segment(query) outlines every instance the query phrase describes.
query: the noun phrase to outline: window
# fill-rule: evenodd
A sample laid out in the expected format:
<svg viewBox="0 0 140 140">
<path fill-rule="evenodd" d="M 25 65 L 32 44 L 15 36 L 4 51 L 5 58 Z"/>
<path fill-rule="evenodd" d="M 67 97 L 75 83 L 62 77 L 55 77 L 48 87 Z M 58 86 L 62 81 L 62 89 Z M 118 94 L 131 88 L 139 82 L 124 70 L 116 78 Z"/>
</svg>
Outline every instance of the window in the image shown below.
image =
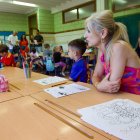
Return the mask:
<svg viewBox="0 0 140 140">
<path fill-rule="evenodd" d="M 88 3 L 75 7 L 74 7 L 70 9 L 66 10 L 62 12 L 63 16 L 63 23 L 66 23 L 75 21 L 87 18 L 88 17 L 94 12 L 96 11 L 96 2 L 95 0 L 91 2 L 88 2 Z"/>
<path fill-rule="evenodd" d="M 116 12 L 125 10 L 129 9 L 127 10 L 134 8 L 140 7 L 140 0 L 112 0 L 113 2 L 113 6 L 112 7 L 114 12 Z"/>
<path fill-rule="evenodd" d="M 64 19 L 65 17 L 65 22 L 73 21 L 77 20 L 77 9 L 74 9 L 72 10 L 64 13 L 66 14 L 63 16 L 65 16 Z"/>
</svg>

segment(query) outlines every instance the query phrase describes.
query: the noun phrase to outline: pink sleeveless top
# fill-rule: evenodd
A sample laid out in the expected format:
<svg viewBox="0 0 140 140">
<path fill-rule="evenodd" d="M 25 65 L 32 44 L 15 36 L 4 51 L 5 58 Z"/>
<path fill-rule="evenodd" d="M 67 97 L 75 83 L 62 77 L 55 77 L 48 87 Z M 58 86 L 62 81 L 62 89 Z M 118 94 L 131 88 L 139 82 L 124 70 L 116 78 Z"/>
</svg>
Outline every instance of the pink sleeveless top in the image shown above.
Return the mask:
<svg viewBox="0 0 140 140">
<path fill-rule="evenodd" d="M 125 67 L 124 73 L 121 80 L 121 85 L 120 90 L 126 92 L 132 93 L 135 94 L 139 94 L 140 96 L 140 68 Z M 109 73 L 110 71 L 110 64 L 107 64 L 105 61 L 104 54 L 102 54 L 100 58 L 101 61 L 104 67 L 104 69 L 105 75 Z"/>
</svg>

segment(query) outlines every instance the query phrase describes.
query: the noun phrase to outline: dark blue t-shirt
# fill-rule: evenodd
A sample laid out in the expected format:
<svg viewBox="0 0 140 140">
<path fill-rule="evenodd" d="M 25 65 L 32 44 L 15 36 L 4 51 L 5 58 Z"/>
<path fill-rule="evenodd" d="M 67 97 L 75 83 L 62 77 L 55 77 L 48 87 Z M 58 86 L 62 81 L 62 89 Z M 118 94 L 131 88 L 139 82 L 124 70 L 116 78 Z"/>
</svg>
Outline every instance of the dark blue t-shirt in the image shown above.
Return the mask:
<svg viewBox="0 0 140 140">
<path fill-rule="evenodd" d="M 78 82 L 76 81 L 85 82 L 86 84 L 87 80 L 87 65 L 86 61 L 82 58 L 80 59 L 73 64 L 72 69 L 70 75 L 70 79 L 71 77 L 73 81 Z"/>
</svg>

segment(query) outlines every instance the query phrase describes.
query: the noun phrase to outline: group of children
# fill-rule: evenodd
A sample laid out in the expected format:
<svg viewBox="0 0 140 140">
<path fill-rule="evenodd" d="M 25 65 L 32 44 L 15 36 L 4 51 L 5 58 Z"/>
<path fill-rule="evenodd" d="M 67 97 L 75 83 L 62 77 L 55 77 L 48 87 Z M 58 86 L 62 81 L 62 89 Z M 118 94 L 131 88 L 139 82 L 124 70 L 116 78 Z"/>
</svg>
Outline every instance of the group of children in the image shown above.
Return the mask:
<svg viewBox="0 0 140 140">
<path fill-rule="evenodd" d="M 17 56 L 17 59 L 15 54 L 13 54 L 9 51 L 7 46 L 3 44 L 1 44 L 0 47 L 0 55 L 1 57 L 0 62 L 3 63 L 4 66 L 13 66 L 22 67 L 22 65 L 23 61 L 27 61 L 32 64 L 32 68 L 34 68 L 33 66 L 36 66 L 41 68 L 45 67 L 42 65 L 46 64 L 47 60 L 51 58 L 51 60 L 54 65 L 54 69 L 58 67 L 61 67 L 61 75 L 64 76 L 65 76 L 65 71 L 67 67 L 67 65 L 65 59 L 65 55 L 63 51 L 63 47 L 62 46 L 58 46 L 54 47 L 53 52 L 51 49 L 50 51 L 50 46 L 49 44 L 45 44 L 44 47 L 43 58 L 42 56 L 40 57 L 34 46 L 30 51 L 25 49 L 26 47 L 20 49 Z M 88 68 L 87 67 L 87 63 L 85 59 L 83 59 L 82 55 L 85 53 L 87 45 L 85 41 L 81 39 L 76 39 L 68 43 L 68 55 L 67 57 L 72 60 L 72 67 L 70 71 L 69 79 L 75 81 L 87 82 L 87 77 L 88 79 L 87 72 Z M 20 57 L 22 57 L 21 60 L 20 59 L 19 61 Z"/>
</svg>

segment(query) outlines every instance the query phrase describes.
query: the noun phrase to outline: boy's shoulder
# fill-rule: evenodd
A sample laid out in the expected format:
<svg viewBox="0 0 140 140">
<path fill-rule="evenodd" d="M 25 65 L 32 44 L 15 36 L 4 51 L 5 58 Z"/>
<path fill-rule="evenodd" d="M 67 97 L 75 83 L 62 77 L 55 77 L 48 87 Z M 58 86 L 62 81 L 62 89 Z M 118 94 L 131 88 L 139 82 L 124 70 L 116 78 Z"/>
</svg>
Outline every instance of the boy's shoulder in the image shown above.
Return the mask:
<svg viewBox="0 0 140 140">
<path fill-rule="evenodd" d="M 75 64 L 75 66 L 79 67 L 79 69 L 84 67 L 85 66 L 86 68 L 87 64 L 86 62 L 83 58 L 81 59 L 73 64 Z"/>
</svg>

